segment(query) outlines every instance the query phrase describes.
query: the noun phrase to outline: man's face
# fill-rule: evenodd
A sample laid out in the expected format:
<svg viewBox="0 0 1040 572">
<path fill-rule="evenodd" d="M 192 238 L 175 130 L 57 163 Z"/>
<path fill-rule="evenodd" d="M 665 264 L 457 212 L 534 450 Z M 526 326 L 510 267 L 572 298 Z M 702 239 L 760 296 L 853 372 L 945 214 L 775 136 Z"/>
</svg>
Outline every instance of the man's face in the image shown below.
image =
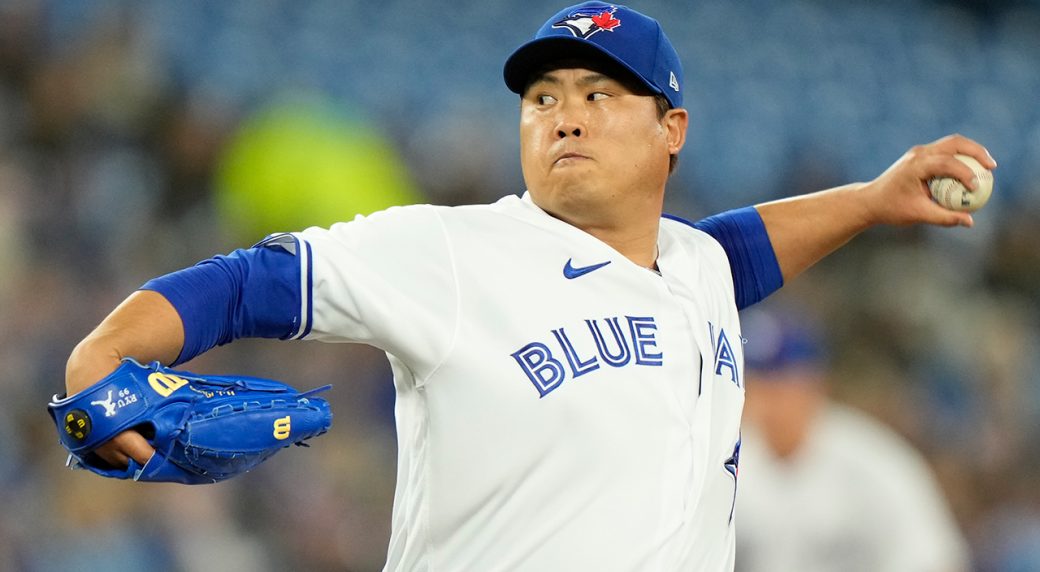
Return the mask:
<svg viewBox="0 0 1040 572">
<path fill-rule="evenodd" d="M 669 153 L 678 152 L 685 134 L 685 112 L 674 110 L 660 120 L 653 96 L 634 92 L 623 83 L 599 72 L 583 68 L 563 68 L 547 72 L 534 80 L 523 95 L 521 105 L 521 162 L 525 181 L 535 203 L 555 216 L 576 224 L 594 223 L 605 215 L 621 213 L 630 207 L 638 208 L 656 201 L 659 208 L 668 174 Z M 675 114 L 681 114 L 681 121 L 675 121 Z"/>
</svg>

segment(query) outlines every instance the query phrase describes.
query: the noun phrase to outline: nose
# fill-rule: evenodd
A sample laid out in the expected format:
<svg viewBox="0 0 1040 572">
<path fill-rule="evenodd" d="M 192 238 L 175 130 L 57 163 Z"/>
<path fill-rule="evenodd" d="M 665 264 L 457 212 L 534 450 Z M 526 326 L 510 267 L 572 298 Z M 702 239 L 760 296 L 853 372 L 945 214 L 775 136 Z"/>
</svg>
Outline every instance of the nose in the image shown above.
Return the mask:
<svg viewBox="0 0 1040 572">
<path fill-rule="evenodd" d="M 568 137 L 581 137 L 583 134 L 583 130 L 579 125 L 572 123 L 561 123 L 557 129 L 557 137 L 560 139 L 564 139 Z"/>
<path fill-rule="evenodd" d="M 557 139 L 565 139 L 569 137 L 579 138 L 587 134 L 587 128 L 584 115 L 585 111 L 582 106 L 564 101 L 559 108 L 559 114 L 557 119 L 556 132 Z"/>
</svg>

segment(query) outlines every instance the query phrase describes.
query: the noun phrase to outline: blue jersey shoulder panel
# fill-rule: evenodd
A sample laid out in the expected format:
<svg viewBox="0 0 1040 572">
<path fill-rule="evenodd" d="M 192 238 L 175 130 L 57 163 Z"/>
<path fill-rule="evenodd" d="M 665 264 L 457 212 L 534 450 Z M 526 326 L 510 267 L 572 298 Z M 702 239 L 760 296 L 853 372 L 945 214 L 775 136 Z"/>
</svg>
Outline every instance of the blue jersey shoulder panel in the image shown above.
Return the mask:
<svg viewBox="0 0 1040 572">
<path fill-rule="evenodd" d="M 694 223 L 673 215 L 663 214 L 664 218 L 676 221 L 707 233 L 720 243 L 728 257 L 734 284 L 735 298 L 738 309 L 743 309 L 760 301 L 783 286 L 783 277 L 771 243 L 760 215 L 753 206 L 727 211 Z"/>
</svg>

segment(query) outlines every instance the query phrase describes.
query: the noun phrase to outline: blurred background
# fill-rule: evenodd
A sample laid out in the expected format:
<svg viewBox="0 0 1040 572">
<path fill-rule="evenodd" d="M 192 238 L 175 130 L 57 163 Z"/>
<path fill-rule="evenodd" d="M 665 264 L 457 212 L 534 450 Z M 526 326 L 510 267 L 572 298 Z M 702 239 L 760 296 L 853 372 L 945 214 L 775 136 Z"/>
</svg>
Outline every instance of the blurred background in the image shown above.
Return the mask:
<svg viewBox="0 0 1040 572">
<path fill-rule="evenodd" d="M 68 471 L 44 404 L 63 389 L 64 364 L 71 350 L 118 302 L 149 278 L 258 241 L 267 233 L 323 225 L 400 202 L 454 204 L 489 201 L 524 190 L 518 163 L 518 100 L 501 83 L 501 65 L 561 4 L 534 1 L 180 1 L 0 0 L 0 358 L 4 372 L 0 435 L 0 570 L 379 570 L 389 534 L 395 463 L 392 386 L 384 356 L 365 347 L 248 340 L 215 350 L 184 366 L 190 370 L 264 375 L 305 387 L 334 382 L 335 428 L 309 450 L 294 448 L 237 481 L 205 487 L 131 485 Z M 874 229 L 817 267 L 790 289 L 822 314 L 833 351 L 833 396 L 886 422 L 926 456 L 970 544 L 975 570 L 1040 571 L 1040 183 L 1040 3 L 1020 1 L 632 1 L 630 6 L 659 18 L 683 59 L 692 129 L 668 196 L 668 210 L 691 220 L 731 208 L 876 176 L 911 146 L 957 131 L 985 143 L 1000 164 L 993 201 L 977 215 L 975 229 Z"/>
</svg>

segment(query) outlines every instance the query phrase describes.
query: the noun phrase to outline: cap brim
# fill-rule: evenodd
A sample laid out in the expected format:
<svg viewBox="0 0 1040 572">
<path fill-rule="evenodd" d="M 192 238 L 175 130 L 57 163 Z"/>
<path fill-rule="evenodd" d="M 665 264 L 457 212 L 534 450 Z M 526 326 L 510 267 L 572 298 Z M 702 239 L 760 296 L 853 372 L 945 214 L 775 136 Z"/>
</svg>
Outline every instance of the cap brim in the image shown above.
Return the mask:
<svg viewBox="0 0 1040 572">
<path fill-rule="evenodd" d="M 532 79 L 532 74 L 538 71 L 551 62 L 565 60 L 587 60 L 593 65 L 608 66 L 604 71 L 613 77 L 617 73 L 621 73 L 657 95 L 664 92 L 654 86 L 632 68 L 603 48 L 591 42 L 577 38 L 562 36 L 551 36 L 532 40 L 519 47 L 507 60 L 504 66 L 503 74 L 506 85 L 512 92 L 522 95 Z"/>
</svg>

